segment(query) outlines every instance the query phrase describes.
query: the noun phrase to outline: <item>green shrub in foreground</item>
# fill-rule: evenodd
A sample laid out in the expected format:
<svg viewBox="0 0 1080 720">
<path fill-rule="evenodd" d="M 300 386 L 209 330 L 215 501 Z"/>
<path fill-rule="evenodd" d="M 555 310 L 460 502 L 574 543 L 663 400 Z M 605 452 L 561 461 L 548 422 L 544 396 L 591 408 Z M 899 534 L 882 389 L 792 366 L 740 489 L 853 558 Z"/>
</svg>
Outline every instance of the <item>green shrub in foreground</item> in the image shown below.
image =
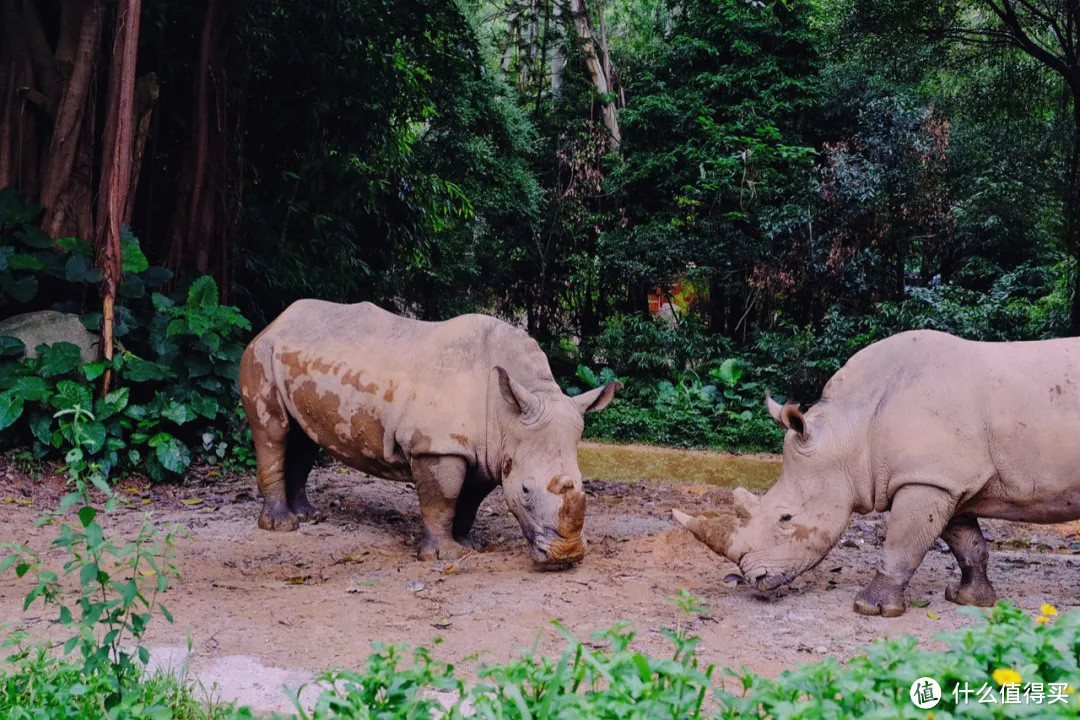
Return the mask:
<svg viewBox="0 0 1080 720">
<path fill-rule="evenodd" d="M 1080 713 L 1075 687 L 1080 676 L 1080 610 L 1041 623 L 1006 602 L 986 611 L 971 611 L 979 620 L 969 628 L 938 636 L 949 646 L 945 652 L 922 651 L 911 637 L 876 642 L 846 664 L 830 659 L 789 670 L 770 680 L 748 671 L 719 673 L 700 664 L 697 639 L 681 628 L 664 632 L 674 645 L 671 657 L 653 657 L 631 649 L 634 634 L 621 624 L 592 637 L 609 645 L 601 650 L 588 648 L 567 632 L 568 647 L 559 658 L 547 658 L 534 651 L 511 663 L 481 668 L 478 682 L 467 690 L 452 667 L 433 659 L 427 649 L 377 645 L 363 671 L 329 671 L 316 680 L 326 686 L 311 713 L 297 710 L 302 720 L 331 720 L 419 718 L 483 719 L 746 718 L 804 719 L 879 718 L 1076 718 Z M 101 710 L 114 691 L 109 681 L 82 676 L 77 665 L 57 661 L 40 652 L 24 654 L 10 671 L 0 670 L 0 718 L 153 718 L 228 720 L 252 717 L 250 709 L 199 705 L 196 692 L 170 677 L 160 675 L 140 684 L 133 680 L 120 705 Z M 1066 702 L 1003 704 L 999 682 L 1062 684 Z M 942 702 L 930 711 L 915 707 L 908 694 L 913 681 L 924 676 L 936 679 L 942 685 Z M 956 702 L 951 691 L 957 682 L 973 689 L 968 703 Z M 995 692 L 996 704 L 979 703 L 975 692 L 984 685 Z M 702 611 L 696 600 L 685 593 L 676 601 L 688 612 Z M 738 679 L 737 692 L 725 686 L 724 676 Z"/>
</svg>

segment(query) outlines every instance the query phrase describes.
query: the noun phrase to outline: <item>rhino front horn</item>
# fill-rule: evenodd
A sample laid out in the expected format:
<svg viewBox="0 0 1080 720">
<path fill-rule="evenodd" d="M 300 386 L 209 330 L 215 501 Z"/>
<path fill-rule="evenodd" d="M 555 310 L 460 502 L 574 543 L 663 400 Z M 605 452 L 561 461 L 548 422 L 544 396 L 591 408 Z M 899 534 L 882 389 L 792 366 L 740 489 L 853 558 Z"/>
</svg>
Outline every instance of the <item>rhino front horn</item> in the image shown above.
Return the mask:
<svg viewBox="0 0 1080 720">
<path fill-rule="evenodd" d="M 674 520 L 688 529 L 696 538 L 718 554 L 727 557 L 727 553 L 736 524 L 733 518 L 723 516 L 712 518 L 701 516 L 692 516 L 673 508 L 672 513 Z"/>
</svg>

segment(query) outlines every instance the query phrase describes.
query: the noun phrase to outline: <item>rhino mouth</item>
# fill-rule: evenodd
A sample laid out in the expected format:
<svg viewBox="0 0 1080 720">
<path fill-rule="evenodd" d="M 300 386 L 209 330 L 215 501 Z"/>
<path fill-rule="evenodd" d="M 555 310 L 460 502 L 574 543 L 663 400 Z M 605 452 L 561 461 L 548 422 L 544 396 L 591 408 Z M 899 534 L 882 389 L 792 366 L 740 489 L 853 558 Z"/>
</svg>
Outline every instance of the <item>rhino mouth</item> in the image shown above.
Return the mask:
<svg viewBox="0 0 1080 720">
<path fill-rule="evenodd" d="M 762 568 L 758 568 L 748 572 L 744 573 L 745 580 L 760 592 L 767 594 L 773 594 L 783 587 L 791 583 L 798 573 L 792 572 L 773 574 Z"/>
<path fill-rule="evenodd" d="M 569 537 L 556 533 L 553 538 L 545 542 L 538 537 L 539 542 L 532 543 L 532 559 L 536 568 L 545 571 L 562 570 L 569 569 L 583 560 L 585 553 L 584 542 L 580 534 Z"/>
</svg>

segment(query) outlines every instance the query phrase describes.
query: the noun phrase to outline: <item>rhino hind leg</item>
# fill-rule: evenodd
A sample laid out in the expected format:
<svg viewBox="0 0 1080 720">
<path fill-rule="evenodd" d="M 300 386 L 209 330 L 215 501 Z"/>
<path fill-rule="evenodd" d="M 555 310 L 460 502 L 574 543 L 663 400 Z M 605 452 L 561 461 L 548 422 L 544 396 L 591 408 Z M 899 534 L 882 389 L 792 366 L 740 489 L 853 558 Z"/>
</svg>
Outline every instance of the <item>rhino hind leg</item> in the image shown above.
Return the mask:
<svg viewBox="0 0 1080 720">
<path fill-rule="evenodd" d="M 307 522 L 318 518 L 317 510 L 309 502 L 306 491 L 307 480 L 316 458 L 318 447 L 295 421 L 291 421 L 285 451 L 285 487 L 287 503 L 290 511 L 302 522 Z"/>
<path fill-rule="evenodd" d="M 904 594 L 909 581 L 929 550 L 941 535 L 952 516 L 956 501 L 945 491 L 929 485 L 909 485 L 900 488 L 893 499 L 885 542 L 883 558 L 878 571 L 870 584 L 857 595 L 854 602 L 854 609 L 858 614 L 892 617 L 903 615 L 907 606 Z"/>
<path fill-rule="evenodd" d="M 298 528 L 299 521 L 288 505 L 285 480 L 286 448 L 291 422 L 287 411 L 269 373 L 272 363 L 272 349 L 267 340 L 257 338 L 245 351 L 240 363 L 239 383 L 242 403 L 251 429 L 257 467 L 257 485 L 264 502 L 257 524 L 263 530 L 292 531 Z"/>
<path fill-rule="evenodd" d="M 412 459 L 411 470 L 418 496 L 424 532 L 418 551 L 418 556 L 420 560 L 456 559 L 469 550 L 454 539 L 453 530 L 457 503 L 465 481 L 466 465 L 462 458 L 453 456 L 423 456 Z"/>
<path fill-rule="evenodd" d="M 496 485 L 479 481 L 470 482 L 471 478 L 467 478 L 456 504 L 452 530 L 455 541 L 467 548 L 479 550 L 480 544 L 468 536 L 473 526 L 479 508 L 484 499 L 489 495 Z"/>
<path fill-rule="evenodd" d="M 986 573 L 989 551 L 987 542 L 981 531 L 977 518 L 972 515 L 960 515 L 951 520 L 941 535 L 956 558 L 961 572 L 960 584 L 947 586 L 945 595 L 948 600 L 957 604 L 987 607 L 994 605 L 998 599 Z"/>
</svg>

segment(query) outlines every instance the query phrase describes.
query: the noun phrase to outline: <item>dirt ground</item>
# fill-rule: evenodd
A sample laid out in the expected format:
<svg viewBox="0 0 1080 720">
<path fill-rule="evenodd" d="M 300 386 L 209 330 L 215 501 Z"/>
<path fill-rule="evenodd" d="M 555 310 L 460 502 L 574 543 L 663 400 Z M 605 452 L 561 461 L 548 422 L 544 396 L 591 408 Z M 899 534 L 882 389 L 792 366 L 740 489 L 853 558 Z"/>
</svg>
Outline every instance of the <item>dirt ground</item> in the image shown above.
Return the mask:
<svg viewBox="0 0 1080 720">
<path fill-rule="evenodd" d="M 767 675 L 828 655 L 845 659 L 876 637 L 912 634 L 922 639 L 970 623 L 943 595 L 945 584 L 957 574 L 956 563 L 940 541 L 912 580 L 907 597 L 930 602 L 895 619 L 862 617 L 851 611 L 854 595 L 870 578 L 878 558 L 888 516 L 856 516 L 837 549 L 779 598 L 765 598 L 747 587 L 724 582 L 735 567 L 711 553 L 669 519 L 672 506 L 694 513 L 730 501 L 731 490 L 717 486 L 587 481 L 589 554 L 578 568 L 556 574 L 531 571 L 519 529 L 498 490 L 482 506 L 473 535 L 487 547 L 452 564 L 419 562 L 413 552 L 421 530 L 414 488 L 333 466 L 314 470 L 308 494 L 326 518 L 290 534 L 257 530 L 259 503 L 251 476 L 224 478 L 203 470 L 180 485 L 147 486 L 143 481 L 125 481 L 119 494 L 132 502 L 103 521 L 107 532 L 133 532 L 148 509 L 158 525 L 179 524 L 190 536 L 178 540 L 177 563 L 184 577 L 163 597 L 177 623 L 153 622 L 148 640 L 159 656 L 180 663 L 192 641 L 191 670 L 207 684 L 218 682 L 221 699 L 238 699 L 261 708 L 287 708 L 281 685 L 295 686 L 321 669 L 361 667 L 373 641 L 423 643 L 442 638 L 434 654 L 471 674 L 480 662 L 503 661 L 538 641 L 542 653 L 559 653 L 566 643 L 549 621 L 556 618 L 581 638 L 625 619 L 638 631 L 637 647 L 655 654 L 667 654 L 669 644 L 659 632 L 680 622 L 680 612 L 665 598 L 684 588 L 704 598 L 711 613 L 690 620 L 706 661 L 733 668 L 745 666 Z M 994 544 L 989 574 L 1000 595 L 1031 611 L 1048 602 L 1064 610 L 1080 605 L 1080 523 L 1047 527 L 987 521 L 983 528 Z M 42 550 L 56 531 L 32 526 L 42 510 L 54 506 L 64 487 L 57 481 L 31 481 L 0 458 L 0 542 L 17 541 Z M 35 605 L 24 615 L 20 608 L 29 583 L 9 573 L 0 584 L 0 623 L 16 621 L 36 634 L 45 633 L 53 613 Z"/>
</svg>

